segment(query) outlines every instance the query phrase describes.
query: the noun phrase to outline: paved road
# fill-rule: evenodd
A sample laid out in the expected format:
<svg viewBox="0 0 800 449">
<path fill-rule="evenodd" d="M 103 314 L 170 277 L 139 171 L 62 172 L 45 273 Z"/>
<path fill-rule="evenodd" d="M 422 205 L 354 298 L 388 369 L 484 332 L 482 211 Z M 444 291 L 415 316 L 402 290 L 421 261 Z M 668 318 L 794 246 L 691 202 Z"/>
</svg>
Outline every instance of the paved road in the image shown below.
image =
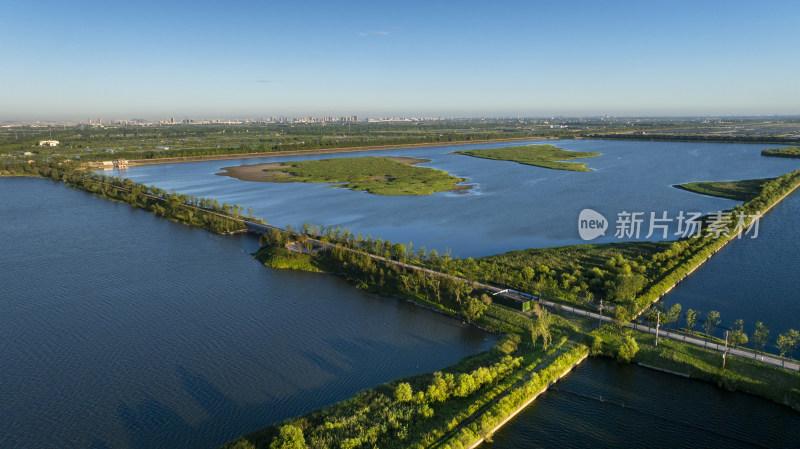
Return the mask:
<svg viewBox="0 0 800 449">
<path fill-rule="evenodd" d="M 767 355 L 761 355 L 754 352 L 728 347 L 727 353 L 753 360 L 757 362 L 780 367 L 796 371 L 800 371 L 800 364 L 795 362 L 785 361 L 779 358 Z M 726 352 L 725 345 L 706 341 L 680 333 L 668 331 L 661 329 L 658 332 L 659 338 L 669 338 L 724 353 Z M 544 300 L 539 300 L 543 305 L 571 313 L 596 319 L 606 322 L 615 322 L 613 318 L 596 313 Z M 655 328 L 634 323 L 627 323 L 626 327 L 652 334 L 657 334 Z"/>
</svg>

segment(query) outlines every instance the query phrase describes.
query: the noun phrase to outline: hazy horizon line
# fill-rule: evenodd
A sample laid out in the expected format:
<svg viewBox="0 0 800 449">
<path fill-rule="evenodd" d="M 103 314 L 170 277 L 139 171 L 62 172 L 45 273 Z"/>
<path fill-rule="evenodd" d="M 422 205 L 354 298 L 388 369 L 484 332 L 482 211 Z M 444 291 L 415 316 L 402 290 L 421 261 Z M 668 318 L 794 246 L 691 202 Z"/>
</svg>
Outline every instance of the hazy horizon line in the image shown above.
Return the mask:
<svg viewBox="0 0 800 449">
<path fill-rule="evenodd" d="M 750 114 L 738 113 L 716 114 L 707 113 L 703 114 L 680 113 L 670 114 L 666 113 L 658 114 L 618 114 L 606 113 L 584 114 L 541 114 L 537 115 L 517 114 L 452 115 L 436 114 L 373 114 L 365 115 L 351 114 L 347 115 L 337 114 L 284 114 L 236 115 L 198 115 L 192 116 L 162 115 L 155 117 L 131 116 L 127 117 L 109 116 L 105 118 L 100 115 L 91 117 L 51 118 L 10 118 L 0 119 L 0 123 L 9 124 L 69 122 L 83 123 L 103 121 L 111 122 L 126 121 L 140 121 L 151 122 L 164 121 L 171 118 L 175 119 L 175 124 L 181 124 L 185 120 L 200 120 L 261 121 L 274 119 L 299 120 L 309 118 L 317 119 L 330 117 L 336 121 L 343 117 L 356 116 L 359 122 L 368 119 L 376 120 L 397 119 L 416 119 L 420 120 L 431 119 L 460 120 L 518 120 L 607 118 L 626 119 L 669 119 L 752 118 L 800 118 L 800 113 L 754 113 Z"/>
</svg>

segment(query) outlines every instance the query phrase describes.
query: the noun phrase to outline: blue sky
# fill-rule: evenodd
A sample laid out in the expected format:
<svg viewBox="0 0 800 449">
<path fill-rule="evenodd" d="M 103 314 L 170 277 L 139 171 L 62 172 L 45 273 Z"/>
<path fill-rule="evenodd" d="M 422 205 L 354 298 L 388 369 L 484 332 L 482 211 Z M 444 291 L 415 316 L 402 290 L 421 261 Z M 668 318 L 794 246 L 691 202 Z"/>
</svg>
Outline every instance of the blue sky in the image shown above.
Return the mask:
<svg viewBox="0 0 800 449">
<path fill-rule="evenodd" d="M 186 117 L 254 117 L 274 115 L 447 116 L 653 115 L 800 114 L 800 1 L 615 1 L 421 2 L 126 1 L 74 1 L 0 0 L 0 120 L 104 119 Z"/>
</svg>

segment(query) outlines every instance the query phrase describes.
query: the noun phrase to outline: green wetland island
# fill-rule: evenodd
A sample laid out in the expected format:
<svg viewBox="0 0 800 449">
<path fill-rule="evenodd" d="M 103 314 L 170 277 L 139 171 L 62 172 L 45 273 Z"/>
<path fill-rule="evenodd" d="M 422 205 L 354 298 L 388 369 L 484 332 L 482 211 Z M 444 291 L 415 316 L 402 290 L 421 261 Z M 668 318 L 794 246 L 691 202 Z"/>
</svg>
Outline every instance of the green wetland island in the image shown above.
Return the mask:
<svg viewBox="0 0 800 449">
<path fill-rule="evenodd" d="M 491 149 L 469 150 L 459 151 L 455 153 L 463 155 L 494 160 L 517 162 L 517 163 L 552 169 L 584 172 L 593 170 L 586 167 L 587 163 L 566 162 L 575 159 L 580 159 L 601 156 L 601 153 L 587 152 L 567 151 L 551 145 L 528 145 Z"/>
<path fill-rule="evenodd" d="M 462 190 L 467 187 L 456 185 L 468 180 L 452 176 L 442 171 L 431 168 L 414 166 L 429 160 L 400 157 L 355 157 L 250 165 L 222 168 L 226 171 L 220 174 L 248 181 L 271 182 L 292 182 L 333 183 L 332 187 L 340 187 L 380 195 L 428 195 L 439 191 Z"/>
<path fill-rule="evenodd" d="M 303 224 L 299 229 L 271 227 L 242 207 L 137 184 L 128 180 L 92 173 L 73 159 L 57 158 L 50 154 L 23 160 L 5 158 L 0 167 L 0 175 L 43 177 L 183 223 L 223 234 L 257 230 L 262 246 L 254 256 L 267 267 L 333 273 L 359 289 L 407 299 L 435 311 L 458 318 L 497 334 L 499 341 L 489 350 L 466 358 L 442 370 L 399 379 L 361 392 L 343 402 L 270 425 L 225 444 L 226 448 L 466 448 L 490 439 L 500 426 L 588 356 L 607 357 L 709 382 L 726 390 L 747 392 L 800 411 L 800 375 L 791 356 L 800 342 L 797 330 L 770 336 L 766 328 L 748 336 L 754 349 L 747 348 L 748 337 L 741 328 L 733 328 L 723 350 L 714 334 L 720 315 L 712 310 L 702 317 L 679 306 L 659 310 L 658 299 L 735 237 L 733 222 L 726 226 L 731 235 L 721 238 L 686 238 L 675 241 L 577 245 L 515 251 L 488 257 L 460 259 L 400 243 L 356 235 L 338 227 Z M 251 181 L 278 182 L 319 182 L 380 195 L 422 195 L 453 189 L 465 180 L 434 169 L 413 166 L 420 161 L 363 157 L 290 162 L 226 168 L 225 175 Z M 681 185 L 685 190 L 742 201 L 733 211 L 748 214 L 764 213 L 800 186 L 800 170 L 775 178 L 718 183 L 702 182 Z M 549 144 L 462 151 L 458 154 L 570 171 L 591 171 L 585 164 L 567 161 L 597 156 L 601 153 L 565 151 Z M 671 324 L 671 333 L 656 341 L 655 328 Z M 781 354 L 763 354 L 769 336 Z M 159 152 L 140 152 L 143 158 L 159 158 Z M 647 326 L 631 324 L 642 316 Z M 94 152 L 88 160 L 104 159 Z M 203 151 L 186 150 L 195 157 Z"/>
</svg>

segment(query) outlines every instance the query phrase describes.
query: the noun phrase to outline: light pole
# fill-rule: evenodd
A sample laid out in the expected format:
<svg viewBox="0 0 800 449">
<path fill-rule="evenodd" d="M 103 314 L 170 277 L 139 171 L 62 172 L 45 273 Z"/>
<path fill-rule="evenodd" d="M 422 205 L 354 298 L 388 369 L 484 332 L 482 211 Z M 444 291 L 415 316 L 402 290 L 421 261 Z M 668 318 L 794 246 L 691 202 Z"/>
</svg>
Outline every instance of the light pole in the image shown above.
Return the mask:
<svg viewBox="0 0 800 449">
<path fill-rule="evenodd" d="M 657 348 L 658 342 L 659 329 L 660 321 L 660 311 L 657 311 L 657 317 L 656 332 L 655 345 Z"/>
</svg>

